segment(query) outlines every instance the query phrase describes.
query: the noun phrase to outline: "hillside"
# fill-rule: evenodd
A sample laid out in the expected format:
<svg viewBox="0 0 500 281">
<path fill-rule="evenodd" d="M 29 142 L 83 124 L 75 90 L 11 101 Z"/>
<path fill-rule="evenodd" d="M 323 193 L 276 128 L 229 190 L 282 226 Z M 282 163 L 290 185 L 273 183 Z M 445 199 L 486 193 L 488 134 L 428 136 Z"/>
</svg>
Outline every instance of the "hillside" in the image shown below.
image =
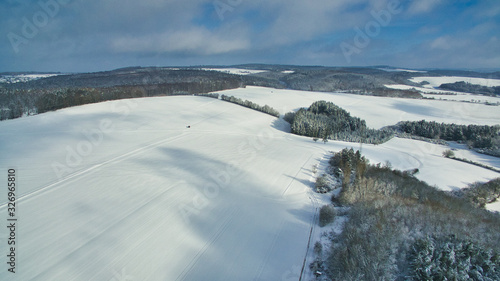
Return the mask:
<svg viewBox="0 0 500 281">
<path fill-rule="evenodd" d="M 310 169 L 333 151 L 360 145 L 342 142 L 315 143 L 309 138 L 289 134 L 286 122 L 241 106 L 210 98 L 209 97 L 156 97 L 114 101 L 69 108 L 25 118 L 0 122 L 0 146 L 3 156 L 0 160 L 1 169 L 17 167 L 21 184 L 18 191 L 20 226 L 22 230 L 19 251 L 41 253 L 37 255 L 19 255 L 17 280 L 67 278 L 79 280 L 119 278 L 120 274 L 158 280 L 277 280 L 299 276 L 307 246 L 309 232 L 315 224 L 315 214 L 321 199 L 311 192 L 315 174 Z M 402 170 L 419 169 L 418 177 L 444 190 L 463 188 L 476 181 L 487 181 L 499 176 L 495 172 L 440 156 L 446 147 L 408 139 L 394 139 L 382 145 L 362 145 L 363 154 L 373 163 L 391 162 L 394 167 Z M 281 92 L 272 89 L 248 87 L 230 92 L 262 102 L 259 92 L 266 92 L 268 104 L 274 102 Z M 310 97 L 304 92 L 284 90 L 291 109 L 295 103 L 307 107 L 307 101 L 325 93 L 317 93 Z M 381 103 L 366 113 L 367 120 L 380 124 L 386 117 Z M 494 157 L 482 157 L 480 161 L 499 166 Z M 4 197 L 0 210 L 6 212 L 6 201 Z M 333 94 L 331 99 L 347 102 L 353 99 L 338 99 Z M 356 111 L 356 102 L 345 108 Z M 8 275 L 5 267 L 0 274 L 2 279 Z M 363 101 L 360 96 L 348 96 Z"/>
</svg>

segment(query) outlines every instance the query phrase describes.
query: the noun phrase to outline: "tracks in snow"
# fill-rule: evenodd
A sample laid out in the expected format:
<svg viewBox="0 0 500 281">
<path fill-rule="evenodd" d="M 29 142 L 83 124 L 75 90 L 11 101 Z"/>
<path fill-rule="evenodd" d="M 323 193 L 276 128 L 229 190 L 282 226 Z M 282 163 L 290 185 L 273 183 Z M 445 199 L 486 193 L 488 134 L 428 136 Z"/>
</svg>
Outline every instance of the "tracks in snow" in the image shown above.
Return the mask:
<svg viewBox="0 0 500 281">
<path fill-rule="evenodd" d="M 180 133 L 182 134 L 159 141 L 153 143 L 118 156 L 111 159 L 95 165 L 86 169 L 81 170 L 74 173 L 52 183 L 41 187 L 35 190 L 28 193 L 22 195 L 17 198 L 17 201 L 26 200 L 34 197 L 41 194 L 54 190 L 59 184 L 59 187 L 64 183 L 73 181 L 80 177 L 85 175 L 102 167 L 113 164 L 118 163 L 122 161 L 130 158 L 134 156 L 148 151 L 156 148 L 162 145 L 182 138 L 186 136 L 185 132 Z M 0 210 L 5 208 L 7 206 L 7 202 L 0 205 Z"/>
<path fill-rule="evenodd" d="M 209 249 L 216 243 L 225 232 L 228 228 L 230 224 L 238 215 L 241 211 L 237 206 L 233 206 L 228 212 L 229 215 L 225 218 L 221 225 L 208 241 L 196 254 L 191 261 L 178 276 L 175 280 L 184 280 L 188 274 L 192 271 L 196 264 L 199 260 L 207 251 Z"/>
</svg>

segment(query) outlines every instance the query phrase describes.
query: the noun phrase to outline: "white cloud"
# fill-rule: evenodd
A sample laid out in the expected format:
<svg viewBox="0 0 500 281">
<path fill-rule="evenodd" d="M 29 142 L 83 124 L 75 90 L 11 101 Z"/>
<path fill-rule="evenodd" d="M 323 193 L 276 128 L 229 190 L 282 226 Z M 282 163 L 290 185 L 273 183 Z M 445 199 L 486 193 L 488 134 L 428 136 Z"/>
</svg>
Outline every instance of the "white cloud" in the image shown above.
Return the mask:
<svg viewBox="0 0 500 281">
<path fill-rule="evenodd" d="M 451 49 L 453 45 L 455 47 L 454 40 L 449 36 L 442 36 L 433 40 L 429 45 L 430 45 L 430 49 L 434 49 L 447 50 Z"/>
<path fill-rule="evenodd" d="M 263 33 L 256 36 L 260 44 L 266 46 L 277 46 L 301 42 L 305 42 L 321 35 L 344 30 L 351 30 L 357 26 L 364 26 L 368 21 L 372 20 L 370 13 L 373 10 L 378 11 L 387 7 L 387 3 L 391 0 L 347 0 L 325 1 L 283 0 L 270 1 L 256 0 L 250 4 L 252 8 L 263 7 L 268 7 L 261 12 L 270 20 L 269 26 Z"/>
<path fill-rule="evenodd" d="M 180 52 L 198 55 L 210 55 L 226 53 L 248 49 L 250 44 L 249 40 L 242 37 L 243 36 L 234 37 L 213 33 L 203 28 L 196 28 L 194 27 L 186 30 L 171 31 L 158 34 L 150 34 L 140 37 L 131 37 L 127 36 L 114 39 L 111 42 L 112 49 L 117 52 L 158 53 Z"/>
<path fill-rule="evenodd" d="M 442 3 L 442 0 L 416 0 L 414 1 L 413 1 L 408 10 L 410 14 L 418 14 L 431 12 L 433 10 L 439 5 Z"/>
</svg>

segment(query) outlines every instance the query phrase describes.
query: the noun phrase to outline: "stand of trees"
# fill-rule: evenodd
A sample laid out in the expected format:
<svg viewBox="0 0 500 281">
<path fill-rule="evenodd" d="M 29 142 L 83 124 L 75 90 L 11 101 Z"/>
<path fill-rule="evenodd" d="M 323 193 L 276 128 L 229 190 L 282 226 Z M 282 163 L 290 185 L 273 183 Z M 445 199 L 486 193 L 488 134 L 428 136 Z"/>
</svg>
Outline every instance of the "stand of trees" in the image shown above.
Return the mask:
<svg viewBox="0 0 500 281">
<path fill-rule="evenodd" d="M 438 87 L 441 89 L 453 91 L 462 92 L 485 95 L 494 96 L 500 95 L 500 86 L 490 87 L 467 83 L 463 81 L 459 81 L 459 82 L 443 84 Z"/>
<path fill-rule="evenodd" d="M 465 195 L 461 197 L 439 190 L 412 176 L 418 171 L 404 171 L 394 170 L 388 165 L 370 165 L 359 152 L 349 149 L 345 149 L 331 157 L 329 169 L 343 181 L 340 195 L 332 197 L 332 204 L 343 211 L 346 218 L 341 235 L 330 234 L 331 243 L 325 254 L 316 258 L 312 265 L 322 265 L 317 268 L 330 280 L 496 280 L 500 280 L 500 244 L 496 243 L 500 238 L 500 216 L 478 207 L 485 200 L 490 202 L 498 191 L 498 179 L 483 188 L 475 189 L 471 196 Z M 480 198 L 479 202 L 471 202 L 469 197 Z"/>
<path fill-rule="evenodd" d="M 448 141 L 466 142 L 471 146 L 476 148 L 497 149 L 500 142 L 500 126 L 496 125 L 495 126 L 479 125 L 462 125 L 439 123 L 433 121 L 429 122 L 429 121 L 422 120 L 420 121 L 409 121 L 399 122 L 396 126 L 397 129 L 405 133 L 422 137 L 433 139 L 440 139 Z"/>
<path fill-rule="evenodd" d="M 232 96 L 221 95 L 222 100 L 237 104 L 245 107 L 265 113 L 271 115 L 275 117 L 279 117 L 280 113 L 275 109 L 267 105 L 262 106 L 247 100 L 243 100 L 239 98 Z"/>
<path fill-rule="evenodd" d="M 376 130 L 367 128 L 365 121 L 359 118 L 350 116 L 350 113 L 330 102 L 322 101 L 314 102 L 308 109 L 303 108 L 295 113 L 286 113 L 284 119 L 291 124 L 291 129 L 294 134 L 316 138 L 329 139 L 356 142 L 373 143 L 377 144 L 382 143 L 388 140 L 393 136 L 392 132 L 385 130 Z"/>
</svg>

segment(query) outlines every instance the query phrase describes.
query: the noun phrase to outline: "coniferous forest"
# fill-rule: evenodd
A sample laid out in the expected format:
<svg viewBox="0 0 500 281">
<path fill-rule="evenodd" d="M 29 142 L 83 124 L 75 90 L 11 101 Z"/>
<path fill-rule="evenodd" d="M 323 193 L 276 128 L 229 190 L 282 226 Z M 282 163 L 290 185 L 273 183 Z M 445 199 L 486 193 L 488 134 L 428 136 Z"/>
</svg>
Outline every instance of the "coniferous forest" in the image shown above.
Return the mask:
<svg viewBox="0 0 500 281">
<path fill-rule="evenodd" d="M 493 126 L 481 125 L 463 125 L 439 123 L 438 122 L 421 120 L 421 121 L 412 122 L 408 121 L 400 122 L 396 125 L 396 129 L 408 134 L 433 139 L 439 139 L 447 141 L 453 141 L 466 143 L 470 146 L 476 148 L 486 150 L 493 154 L 499 150 L 500 140 L 500 126 L 498 125 Z"/>
<path fill-rule="evenodd" d="M 393 133 L 389 130 L 377 130 L 368 128 L 365 121 L 359 118 L 351 116 L 350 113 L 330 102 L 322 101 L 317 101 L 311 105 L 308 109 L 303 108 L 295 113 L 286 113 L 284 119 L 291 124 L 292 133 L 299 135 L 325 139 L 339 140 L 353 142 L 359 142 L 377 144 L 383 143 L 393 137 Z"/>
</svg>

